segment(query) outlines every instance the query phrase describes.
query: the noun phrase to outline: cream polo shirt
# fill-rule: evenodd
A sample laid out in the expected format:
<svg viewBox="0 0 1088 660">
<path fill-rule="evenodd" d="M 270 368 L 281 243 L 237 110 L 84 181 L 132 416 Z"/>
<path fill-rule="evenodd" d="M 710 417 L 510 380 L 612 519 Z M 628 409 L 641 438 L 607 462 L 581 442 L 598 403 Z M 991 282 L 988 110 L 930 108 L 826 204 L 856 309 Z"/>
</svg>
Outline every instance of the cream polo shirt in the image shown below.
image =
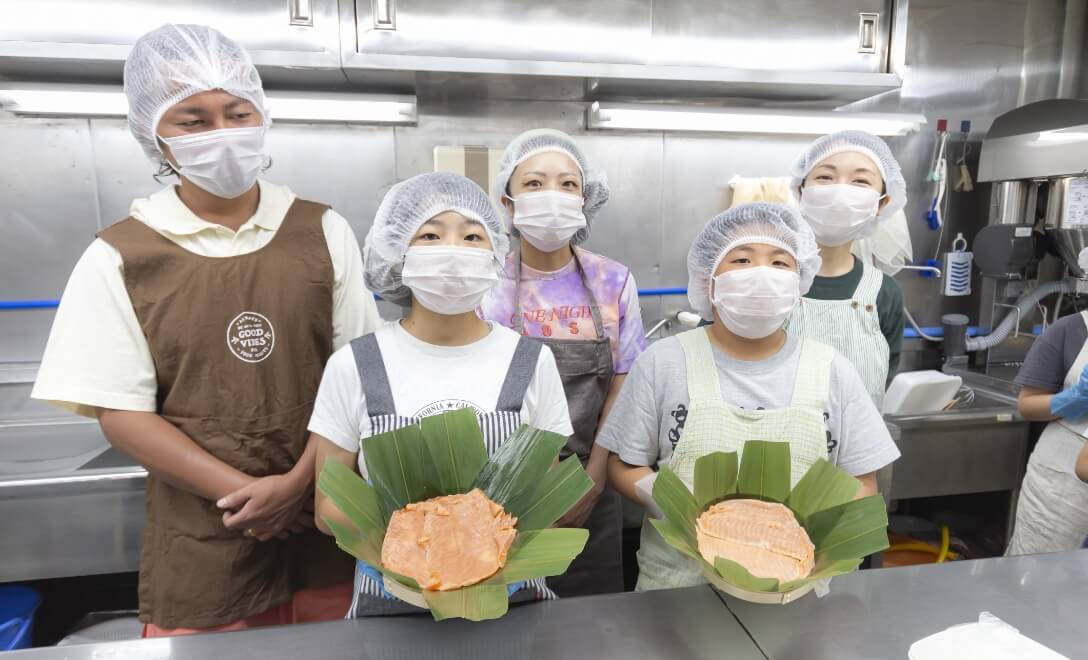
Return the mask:
<svg viewBox="0 0 1088 660">
<path fill-rule="evenodd" d="M 97 238 L 86 250 L 74 268 L 58 308 L 31 397 L 46 400 L 84 416 L 95 417 L 95 407 L 154 412 L 156 408 L 157 377 L 150 350 L 131 303 L 122 276 L 123 261 L 117 249 Z M 287 187 L 260 181 L 260 200 L 255 215 L 236 231 L 199 218 L 180 201 L 173 186 L 133 203 L 129 213 L 183 248 L 201 256 L 224 257 L 243 255 L 260 249 L 271 241 L 296 197 Z M 360 246 L 346 219 L 329 209 L 321 220 L 334 271 L 333 306 L 333 349 L 338 349 L 355 337 L 374 331 L 381 322 L 372 296 L 364 286 Z"/>
</svg>

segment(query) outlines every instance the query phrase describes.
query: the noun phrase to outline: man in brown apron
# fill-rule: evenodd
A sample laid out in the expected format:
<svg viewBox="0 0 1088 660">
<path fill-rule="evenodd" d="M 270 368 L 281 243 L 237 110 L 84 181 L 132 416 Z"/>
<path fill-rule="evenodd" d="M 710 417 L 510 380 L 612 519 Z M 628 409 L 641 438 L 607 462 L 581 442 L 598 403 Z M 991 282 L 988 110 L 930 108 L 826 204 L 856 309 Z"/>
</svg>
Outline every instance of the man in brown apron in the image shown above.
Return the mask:
<svg viewBox="0 0 1088 660">
<path fill-rule="evenodd" d="M 102 231 L 77 265 L 58 311 L 34 395 L 98 417 L 109 442 L 147 468 L 146 519 L 140 569 L 140 615 L 148 635 L 231 629 L 343 617 L 351 600 L 352 560 L 312 526 L 314 447 L 308 447 L 306 427 L 325 362 L 335 348 L 378 324 L 373 301 L 362 285 L 359 247 L 345 220 L 322 205 L 297 199 L 288 189 L 256 179 L 265 162 L 264 135 L 268 125 L 260 79 L 244 50 L 216 31 L 202 26 L 164 26 L 138 40 L 125 66 L 130 127 L 149 155 L 180 177 L 180 184 L 133 203 L 132 216 Z"/>
</svg>

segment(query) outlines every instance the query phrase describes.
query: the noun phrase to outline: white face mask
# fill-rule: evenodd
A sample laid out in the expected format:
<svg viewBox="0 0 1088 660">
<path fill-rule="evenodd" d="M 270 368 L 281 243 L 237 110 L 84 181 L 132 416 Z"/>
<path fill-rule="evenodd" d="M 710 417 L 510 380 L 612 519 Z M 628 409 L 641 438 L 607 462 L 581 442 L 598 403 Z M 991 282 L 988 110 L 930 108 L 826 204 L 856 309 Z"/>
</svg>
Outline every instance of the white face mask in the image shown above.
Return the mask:
<svg viewBox="0 0 1088 660">
<path fill-rule="evenodd" d="M 159 137 L 170 149 L 178 168 L 178 173 L 200 188 L 220 198 L 229 199 L 237 198 L 252 188 L 265 161 L 265 126 L 243 128 L 223 129 L 169 138 Z"/>
<path fill-rule="evenodd" d="M 736 335 L 751 339 L 759 339 L 769 336 L 782 326 L 796 305 L 800 297 L 798 273 L 784 269 L 762 266 L 724 272 L 714 277 L 712 301 L 723 324 Z"/>
<path fill-rule="evenodd" d="M 587 223 L 583 210 L 584 201 L 581 196 L 560 191 L 542 191 L 522 194 L 512 199 L 514 203 L 514 213 L 513 224 L 531 245 L 544 252 L 554 252 L 564 247 L 577 232 L 585 227 Z"/>
<path fill-rule="evenodd" d="M 801 215 L 808 221 L 820 245 L 835 247 L 843 245 L 857 238 L 876 217 L 881 196 L 875 189 L 847 184 L 828 184 L 826 185 L 810 185 L 803 189 L 800 202 Z"/>
<path fill-rule="evenodd" d="M 458 315 L 474 310 L 486 294 L 498 281 L 498 272 L 494 252 L 490 249 L 447 246 L 415 246 L 408 249 L 405 257 L 401 280 L 412 292 L 416 301 L 432 312 L 445 315 Z"/>
</svg>

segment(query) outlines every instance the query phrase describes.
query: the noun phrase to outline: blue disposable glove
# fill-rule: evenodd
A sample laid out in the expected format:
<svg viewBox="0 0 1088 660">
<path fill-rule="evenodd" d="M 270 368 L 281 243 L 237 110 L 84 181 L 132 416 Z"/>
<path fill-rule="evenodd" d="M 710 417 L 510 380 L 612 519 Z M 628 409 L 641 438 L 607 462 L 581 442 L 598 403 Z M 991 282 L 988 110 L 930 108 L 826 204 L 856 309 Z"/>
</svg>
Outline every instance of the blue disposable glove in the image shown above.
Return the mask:
<svg viewBox="0 0 1088 660">
<path fill-rule="evenodd" d="M 520 582 L 514 583 L 507 585 L 508 598 L 514 595 L 518 591 L 527 586 L 525 581 Z"/>
<path fill-rule="evenodd" d="M 1075 385 L 1052 396 L 1050 404 L 1050 411 L 1053 416 L 1068 419 L 1075 419 L 1088 414 L 1088 366 L 1081 373 L 1080 377 Z"/>
<path fill-rule="evenodd" d="M 372 566 L 365 562 L 357 559 L 357 565 L 359 570 L 362 574 L 375 582 L 380 586 L 383 598 L 388 599 L 396 598 L 388 591 L 384 588 L 384 579 L 381 573 Z"/>
</svg>

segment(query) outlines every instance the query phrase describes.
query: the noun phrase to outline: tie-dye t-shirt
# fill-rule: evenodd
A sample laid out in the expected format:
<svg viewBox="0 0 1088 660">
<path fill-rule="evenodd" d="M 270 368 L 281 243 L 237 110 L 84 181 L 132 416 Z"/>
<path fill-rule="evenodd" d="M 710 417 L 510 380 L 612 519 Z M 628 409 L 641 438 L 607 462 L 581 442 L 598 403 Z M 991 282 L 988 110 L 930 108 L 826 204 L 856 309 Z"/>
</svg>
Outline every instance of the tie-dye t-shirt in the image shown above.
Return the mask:
<svg viewBox="0 0 1088 660">
<path fill-rule="evenodd" d="M 521 264 L 520 310 L 524 317 L 524 334 L 534 337 L 565 339 L 596 339 L 597 335 L 593 322 L 588 296 L 575 262 L 571 260 L 565 267 L 553 272 L 537 271 Z M 605 334 L 610 340 L 614 373 L 626 374 L 646 345 L 636 285 L 633 276 L 624 265 L 605 257 L 578 248 L 578 254 L 599 307 Z M 481 317 L 514 328 L 515 300 L 515 252 L 508 257 L 500 282 L 487 295 L 479 308 Z"/>
</svg>

